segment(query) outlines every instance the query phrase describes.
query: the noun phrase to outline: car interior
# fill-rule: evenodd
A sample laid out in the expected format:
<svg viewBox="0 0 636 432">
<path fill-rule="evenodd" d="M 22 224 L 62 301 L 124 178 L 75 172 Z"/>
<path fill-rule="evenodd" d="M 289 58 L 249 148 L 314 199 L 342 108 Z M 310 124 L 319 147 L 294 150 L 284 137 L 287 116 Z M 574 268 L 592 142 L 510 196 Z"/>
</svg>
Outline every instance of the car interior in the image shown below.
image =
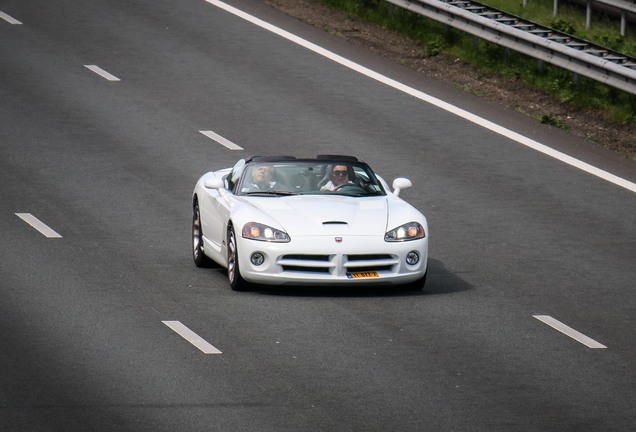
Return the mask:
<svg viewBox="0 0 636 432">
<path fill-rule="evenodd" d="M 271 156 L 265 157 L 255 156 L 238 162 L 226 178 L 226 183 L 229 189 L 236 193 L 239 181 L 237 177 L 251 178 L 251 172 L 255 167 L 267 165 L 272 167 L 272 179 L 279 187 L 273 188 L 271 192 L 307 194 L 330 193 L 337 193 L 346 195 L 361 196 L 384 194 L 382 187 L 372 176 L 370 168 L 353 156 L 320 155 L 314 159 L 299 159 L 289 156 Z M 349 184 L 338 192 L 320 191 L 321 187 L 329 182 L 331 170 L 334 165 L 347 165 Z M 241 187 L 241 193 L 248 193 L 255 194 L 259 191 L 248 191 L 245 187 Z"/>
</svg>

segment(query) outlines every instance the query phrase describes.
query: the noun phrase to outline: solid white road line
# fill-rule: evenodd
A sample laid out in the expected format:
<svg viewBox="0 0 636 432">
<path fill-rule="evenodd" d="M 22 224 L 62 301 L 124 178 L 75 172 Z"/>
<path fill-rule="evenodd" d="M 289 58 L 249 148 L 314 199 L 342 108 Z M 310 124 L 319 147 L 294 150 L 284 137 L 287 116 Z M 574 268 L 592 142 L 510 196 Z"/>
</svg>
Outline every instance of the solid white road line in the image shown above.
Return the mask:
<svg viewBox="0 0 636 432">
<path fill-rule="evenodd" d="M 5 13 L 0 11 L 0 18 L 6 21 L 11 24 L 16 25 L 21 25 L 22 23 L 9 15 Z"/>
<path fill-rule="evenodd" d="M 195 333 L 180 322 L 178 321 L 162 321 L 163 323 L 185 339 L 205 354 L 221 354 L 221 351 L 216 348 L 210 344 L 200 337 Z"/>
<path fill-rule="evenodd" d="M 357 72 L 382 83 L 463 118 L 478 125 L 519 143 L 605 180 L 636 193 L 636 184 L 553 149 L 547 146 L 478 116 L 434 97 L 405 85 L 349 60 L 257 18 L 218 0 L 205 0 L 215 6 L 310 50 Z"/>
<path fill-rule="evenodd" d="M 15 214 L 28 224 L 34 228 L 46 237 L 49 238 L 61 238 L 62 236 L 46 225 L 33 215 L 29 213 L 17 213 Z"/>
<path fill-rule="evenodd" d="M 83 65 L 87 68 L 97 74 L 101 76 L 109 81 L 120 81 L 120 79 L 113 75 L 107 72 L 101 68 L 95 65 Z"/>
<path fill-rule="evenodd" d="M 212 131 L 198 131 L 202 134 L 221 144 L 231 150 L 243 150 L 243 148 L 221 136 Z"/>
<path fill-rule="evenodd" d="M 592 349 L 604 349 L 608 347 L 588 337 L 566 325 L 555 319 L 549 316 L 543 315 L 533 315 L 533 317 L 541 321 L 564 334 L 570 337 Z"/>
</svg>

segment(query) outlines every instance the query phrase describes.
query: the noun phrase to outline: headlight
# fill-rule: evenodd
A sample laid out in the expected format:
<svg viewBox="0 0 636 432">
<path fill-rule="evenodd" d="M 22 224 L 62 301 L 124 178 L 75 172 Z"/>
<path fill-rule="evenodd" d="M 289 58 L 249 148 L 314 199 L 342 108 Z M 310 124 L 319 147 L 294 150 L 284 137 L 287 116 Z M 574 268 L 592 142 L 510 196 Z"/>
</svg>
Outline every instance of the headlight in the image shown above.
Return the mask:
<svg viewBox="0 0 636 432">
<path fill-rule="evenodd" d="M 426 236 L 425 231 L 422 225 L 417 222 L 410 222 L 400 226 L 389 231 L 385 234 L 385 241 L 389 242 L 408 241 L 423 238 Z"/>
<path fill-rule="evenodd" d="M 243 238 L 261 241 L 276 242 L 289 242 L 291 237 L 285 232 L 265 225 L 254 222 L 250 222 L 245 224 L 242 230 L 242 236 Z"/>
</svg>

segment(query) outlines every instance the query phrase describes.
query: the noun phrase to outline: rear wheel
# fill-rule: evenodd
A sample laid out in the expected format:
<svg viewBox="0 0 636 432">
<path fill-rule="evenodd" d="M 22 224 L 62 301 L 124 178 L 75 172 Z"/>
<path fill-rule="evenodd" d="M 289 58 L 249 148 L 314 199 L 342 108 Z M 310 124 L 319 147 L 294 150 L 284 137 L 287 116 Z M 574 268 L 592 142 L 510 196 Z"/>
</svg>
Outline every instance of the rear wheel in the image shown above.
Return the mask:
<svg viewBox="0 0 636 432">
<path fill-rule="evenodd" d="M 227 264 L 228 280 L 231 288 L 235 291 L 243 291 L 248 289 L 248 283 L 241 277 L 239 265 L 238 251 L 235 233 L 233 227 L 228 228 L 228 238 L 227 245 L 228 257 Z"/>
<path fill-rule="evenodd" d="M 196 266 L 199 267 L 209 267 L 212 263 L 211 259 L 204 254 L 203 249 L 203 234 L 201 226 L 201 220 L 198 202 L 195 201 L 193 207 L 192 230 L 193 259 Z"/>
</svg>

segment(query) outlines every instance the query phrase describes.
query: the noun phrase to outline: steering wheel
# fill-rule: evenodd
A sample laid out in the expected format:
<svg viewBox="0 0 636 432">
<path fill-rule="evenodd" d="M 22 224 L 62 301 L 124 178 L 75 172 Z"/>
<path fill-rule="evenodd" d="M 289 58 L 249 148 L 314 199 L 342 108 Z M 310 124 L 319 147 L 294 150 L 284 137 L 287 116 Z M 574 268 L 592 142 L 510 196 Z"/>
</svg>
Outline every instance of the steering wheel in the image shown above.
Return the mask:
<svg viewBox="0 0 636 432">
<path fill-rule="evenodd" d="M 362 194 L 366 193 L 365 190 L 358 186 L 353 184 L 345 184 L 343 185 L 338 187 L 334 189 L 334 192 L 342 192 L 352 194 Z"/>
</svg>

